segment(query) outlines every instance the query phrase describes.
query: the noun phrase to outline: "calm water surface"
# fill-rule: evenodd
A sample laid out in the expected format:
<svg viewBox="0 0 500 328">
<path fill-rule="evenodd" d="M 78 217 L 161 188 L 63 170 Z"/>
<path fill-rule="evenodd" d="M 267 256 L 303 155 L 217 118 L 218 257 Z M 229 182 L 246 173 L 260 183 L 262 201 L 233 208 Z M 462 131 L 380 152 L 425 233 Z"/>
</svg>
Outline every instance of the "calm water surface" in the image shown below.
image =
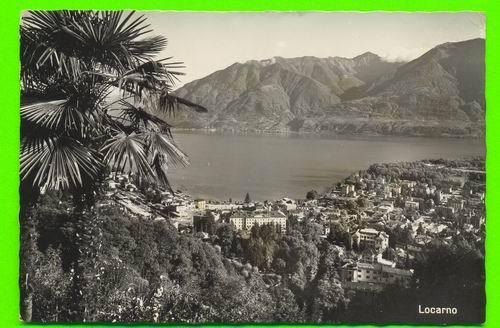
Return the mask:
<svg viewBox="0 0 500 328">
<path fill-rule="evenodd" d="M 359 137 L 313 137 L 309 136 L 239 135 L 176 132 L 174 136 L 180 147 L 189 155 L 191 164 L 185 168 L 175 168 L 170 170 L 170 179 L 174 188 L 184 190 L 195 197 L 224 200 L 231 198 L 235 200 L 242 200 L 248 191 L 253 200 L 278 199 L 283 197 L 304 198 L 307 191 L 314 189 L 322 191 L 355 171 L 368 168 L 372 163 L 407 161 L 432 158 L 457 158 L 474 155 L 485 155 L 484 140 L 432 138 L 382 137 L 363 138 Z"/>
</svg>

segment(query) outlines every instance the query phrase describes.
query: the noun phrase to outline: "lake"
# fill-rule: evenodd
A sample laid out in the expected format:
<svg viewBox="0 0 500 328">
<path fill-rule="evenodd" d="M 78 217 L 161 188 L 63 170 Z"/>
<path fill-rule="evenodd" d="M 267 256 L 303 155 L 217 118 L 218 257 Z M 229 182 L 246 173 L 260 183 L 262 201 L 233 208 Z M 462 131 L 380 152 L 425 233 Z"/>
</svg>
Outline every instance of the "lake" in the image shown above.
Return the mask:
<svg viewBox="0 0 500 328">
<path fill-rule="evenodd" d="M 272 200 L 284 197 L 297 198 L 304 198 L 308 190 L 315 189 L 320 192 L 333 185 L 357 170 L 368 168 L 373 163 L 408 161 L 433 158 L 458 158 L 468 156 L 485 155 L 484 139 L 423 138 L 397 137 L 318 137 L 298 135 L 285 136 L 277 135 L 239 135 L 227 134 L 175 132 L 174 137 L 179 146 L 189 155 L 190 163 L 188 167 L 170 169 L 169 177 L 174 189 L 186 191 L 194 197 L 224 200 L 242 200 L 248 191 L 253 200 Z"/>
</svg>

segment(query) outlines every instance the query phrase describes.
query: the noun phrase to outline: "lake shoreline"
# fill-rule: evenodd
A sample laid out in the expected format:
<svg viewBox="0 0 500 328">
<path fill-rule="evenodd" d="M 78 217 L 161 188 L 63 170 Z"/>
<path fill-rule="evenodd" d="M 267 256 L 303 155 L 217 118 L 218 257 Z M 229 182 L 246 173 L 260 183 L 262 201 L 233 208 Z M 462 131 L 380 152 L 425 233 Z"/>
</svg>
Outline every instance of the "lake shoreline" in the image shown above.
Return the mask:
<svg viewBox="0 0 500 328">
<path fill-rule="evenodd" d="M 365 169 L 374 163 L 401 162 L 439 158 L 454 159 L 473 156 L 485 156 L 485 144 L 477 139 L 426 138 L 406 137 L 376 137 L 348 136 L 323 137 L 311 135 L 258 134 L 254 133 L 238 134 L 215 131 L 183 130 L 173 134 L 178 145 L 190 158 L 190 165 L 184 168 L 178 167 L 171 169 L 169 174 L 172 184 L 188 192 L 195 197 L 218 199 L 241 199 L 248 191 L 255 200 L 278 199 L 284 197 L 303 198 L 310 189 L 322 191 L 357 170 Z"/>
<path fill-rule="evenodd" d="M 348 134 L 342 133 L 338 133 L 331 131 L 323 131 L 319 132 L 311 131 L 280 131 L 258 130 L 243 130 L 237 131 L 230 129 L 202 128 L 187 128 L 173 127 L 171 129 L 172 133 L 181 133 L 185 132 L 194 133 L 217 134 L 224 135 L 251 135 L 274 136 L 290 136 L 331 138 L 357 138 L 355 137 L 364 138 L 382 137 L 391 138 L 429 138 L 452 139 L 463 139 L 480 140 L 482 139 L 486 142 L 484 135 L 480 136 L 471 135 L 449 134 L 442 134 L 434 136 L 431 136 L 423 134 L 392 134 L 370 133 L 352 133 Z"/>
</svg>

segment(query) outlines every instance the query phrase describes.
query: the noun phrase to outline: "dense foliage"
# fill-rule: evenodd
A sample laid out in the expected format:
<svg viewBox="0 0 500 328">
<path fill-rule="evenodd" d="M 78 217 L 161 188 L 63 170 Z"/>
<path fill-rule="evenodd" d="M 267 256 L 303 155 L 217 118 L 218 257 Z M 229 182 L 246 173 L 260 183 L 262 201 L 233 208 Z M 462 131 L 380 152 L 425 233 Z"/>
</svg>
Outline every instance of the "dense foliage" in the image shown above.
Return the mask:
<svg viewBox="0 0 500 328">
<path fill-rule="evenodd" d="M 484 289 L 484 250 L 461 236 L 455 237 L 451 244 L 435 243 L 428 246 L 410 265 L 416 270 L 411 287 L 406 289 L 392 285 L 381 293 L 369 296 L 344 290 L 340 278 L 339 269 L 346 255 L 345 240 L 341 228 L 334 228 L 328 238 L 321 238 L 321 226 L 308 219 L 294 223 L 285 234 L 271 226 L 255 226 L 248 236 L 243 236 L 230 225 L 223 223 L 217 224 L 215 235 L 207 241 L 190 234 L 181 234 L 166 220 L 145 220 L 126 215 L 116 204 L 99 205 L 99 224 L 101 233 L 95 259 L 86 263 L 85 275 L 88 281 L 83 298 L 86 316 L 90 321 L 151 322 L 365 322 L 409 321 L 409 313 L 419 304 L 432 304 L 443 305 L 452 298 L 468 317 L 479 318 L 483 315 Z M 37 221 L 37 242 L 34 284 L 33 321 L 69 321 L 67 302 L 71 282 L 70 263 L 71 203 L 60 195 L 50 193 L 44 196 L 34 212 Z M 405 229 L 391 233 L 394 240 L 407 238 Z"/>
<path fill-rule="evenodd" d="M 332 263 L 338 254 L 320 239 L 314 223 L 304 223 L 291 233 L 283 235 L 271 226 L 254 227 L 248 239 L 241 238 L 231 225 L 219 224 L 213 244 L 191 235 L 180 234 L 167 220 L 145 220 L 127 216 L 115 204 L 99 206 L 100 228 L 101 234 L 95 260 L 86 263 L 85 275 L 89 281 L 84 294 L 85 313 L 89 321 L 208 322 L 284 321 L 288 322 L 337 320 L 336 309 L 344 306 L 344 294 Z M 50 193 L 43 196 L 34 213 L 37 224 L 36 276 L 34 282 L 33 321 L 68 321 L 67 299 L 71 280 L 70 252 L 71 224 L 71 203 L 59 195 Z M 225 256 L 246 254 L 241 261 L 231 260 Z M 277 272 L 267 274 L 266 270 Z"/>
</svg>

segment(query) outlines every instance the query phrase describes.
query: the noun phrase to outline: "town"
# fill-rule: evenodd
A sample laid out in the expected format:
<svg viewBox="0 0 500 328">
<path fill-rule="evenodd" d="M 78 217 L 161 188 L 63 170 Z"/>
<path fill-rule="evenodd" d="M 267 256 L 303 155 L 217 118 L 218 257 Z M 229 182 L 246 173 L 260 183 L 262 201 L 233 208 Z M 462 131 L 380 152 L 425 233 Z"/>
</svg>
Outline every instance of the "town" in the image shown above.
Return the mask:
<svg viewBox="0 0 500 328">
<path fill-rule="evenodd" d="M 275 201 L 253 202 L 248 192 L 243 201 L 219 201 L 193 198 L 181 192 L 162 191 L 150 186 L 140 193 L 131 176 L 111 174 L 107 180 L 108 196 L 121 206 L 129 215 L 145 219 L 170 221 L 181 234 L 193 234 L 208 242 L 213 241 L 217 225 L 222 223 L 231 225 L 241 239 L 248 239 L 254 226 L 273 226 L 279 234 L 286 234 L 292 221 L 298 222 L 309 220 L 321 227 L 321 237 L 332 242 L 343 255 L 340 271 L 343 289 L 363 293 L 378 293 L 388 285 L 397 285 L 404 288 L 409 286 L 414 269 L 408 263 L 420 253 L 425 246 L 437 239 L 444 243 L 459 234 L 466 235 L 475 243 L 483 243 L 485 219 L 484 197 L 485 185 L 484 161 L 471 160 L 460 163 L 440 160 L 403 163 L 372 165 L 368 170 L 355 173 L 322 194 L 315 191 L 309 191 L 304 199 L 283 198 Z M 233 262 L 238 263 L 242 258 L 232 258 Z"/>
</svg>

